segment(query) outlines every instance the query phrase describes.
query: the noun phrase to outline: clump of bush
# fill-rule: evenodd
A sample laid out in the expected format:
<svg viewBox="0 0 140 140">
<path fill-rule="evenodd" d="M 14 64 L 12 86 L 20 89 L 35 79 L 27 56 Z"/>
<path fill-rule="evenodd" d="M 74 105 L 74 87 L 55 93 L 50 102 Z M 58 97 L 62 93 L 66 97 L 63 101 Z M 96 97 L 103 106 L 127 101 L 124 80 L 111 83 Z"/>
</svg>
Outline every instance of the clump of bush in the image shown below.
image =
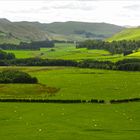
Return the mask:
<svg viewBox="0 0 140 140">
<path fill-rule="evenodd" d="M 32 77 L 27 73 L 21 71 L 15 70 L 7 70 L 0 72 L 0 83 L 38 83 L 38 81 L 36 77 Z"/>
<path fill-rule="evenodd" d="M 6 60 L 15 59 L 15 55 L 12 53 L 7 53 L 3 51 L 0 49 L 0 60 Z"/>
</svg>

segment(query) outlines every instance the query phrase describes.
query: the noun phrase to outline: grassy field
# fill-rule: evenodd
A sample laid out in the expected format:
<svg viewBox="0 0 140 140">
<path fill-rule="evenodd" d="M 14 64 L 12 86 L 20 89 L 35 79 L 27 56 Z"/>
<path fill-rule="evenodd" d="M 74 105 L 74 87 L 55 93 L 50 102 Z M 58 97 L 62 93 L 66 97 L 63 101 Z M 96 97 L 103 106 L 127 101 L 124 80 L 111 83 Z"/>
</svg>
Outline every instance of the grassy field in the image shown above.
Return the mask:
<svg viewBox="0 0 140 140">
<path fill-rule="evenodd" d="M 15 50 L 9 50 L 6 52 L 10 52 L 15 54 L 17 58 L 31 58 L 36 57 L 46 59 L 44 58 L 54 59 L 58 59 L 75 60 L 91 59 L 98 60 L 106 60 L 115 61 L 125 58 L 121 55 L 111 55 L 108 51 L 102 50 L 88 50 L 85 48 L 76 49 L 75 45 L 74 44 L 64 43 L 56 43 L 55 46 L 54 51 L 50 51 L 52 50 L 49 48 L 41 48 L 41 50 L 39 51 L 33 51 Z"/>
<path fill-rule="evenodd" d="M 22 103 L 0 103 L 0 136 L 2 140 L 47 140 L 70 140 L 74 139 L 75 140 L 108 140 L 139 140 L 140 136 L 140 112 L 139 107 L 140 109 L 140 104 L 138 103 L 120 104 L 116 105 L 112 105 L 82 104 L 40 104 L 36 104 L 28 103 L 30 104 Z"/>
<path fill-rule="evenodd" d="M 132 54 L 127 56 L 123 56 L 122 54 L 118 54 L 112 55 L 107 51 L 103 50 L 89 50 L 85 48 L 81 48 L 77 49 L 74 44 L 66 43 L 56 43 L 54 49 L 54 51 L 51 51 L 51 48 L 41 48 L 41 50 L 34 51 L 26 50 L 6 50 L 6 52 L 14 53 L 17 59 L 18 58 L 34 58 L 51 59 L 58 59 L 71 60 L 75 60 L 79 61 L 80 60 L 89 59 L 103 61 L 111 61 L 115 62 L 126 58 L 140 58 L 140 55 L 136 55 L 140 53 L 139 52 L 135 53 Z"/>
<path fill-rule="evenodd" d="M 102 99 L 106 101 L 106 104 L 68 104 L 22 103 L 0 103 L 0 138 L 3 140 L 70 140 L 129 140 L 140 140 L 140 106 L 139 102 L 135 103 L 117 104 L 109 104 L 109 100 L 113 99 L 117 99 L 140 98 L 140 72 L 129 72 L 115 71 L 92 69 L 85 69 L 70 67 L 0 67 L 0 71 L 7 69 L 16 69 L 24 71 L 38 78 L 40 84 L 0 84 L 0 98 L 31 98 L 66 99 L 84 99 L 88 100 L 93 99 Z M 116 61 L 124 58 L 120 55 L 111 56 L 108 52 L 101 50 L 88 50 L 84 48 L 80 49 L 76 49 L 72 44 L 61 44 L 57 44 L 54 51 L 50 51 L 50 49 L 41 49 L 41 51 L 8 51 L 10 52 L 14 52 L 18 58 L 39 57 L 43 58 L 68 59 L 80 60 L 83 59 L 92 59 Z M 124 57 L 126 58 L 137 58 L 140 56 L 130 56 Z"/>
<path fill-rule="evenodd" d="M 18 69 L 27 72 L 33 76 L 35 76 L 38 78 L 40 85 L 33 85 L 27 84 L 23 85 L 17 84 L 4 84 L 0 85 L 0 96 L 3 97 L 14 97 L 12 98 L 19 97 L 43 98 L 60 99 L 105 99 L 103 100 L 118 99 L 131 98 L 140 97 L 140 76 L 139 78 L 140 73 L 138 72 L 126 72 L 114 71 L 102 70 L 90 69 L 86 69 L 67 67 L 8 67 L 9 68 Z M 1 70 L 7 69 L 7 67 L 2 67 L 0 69 Z M 47 93 L 51 90 L 55 91 L 52 93 Z"/>
</svg>

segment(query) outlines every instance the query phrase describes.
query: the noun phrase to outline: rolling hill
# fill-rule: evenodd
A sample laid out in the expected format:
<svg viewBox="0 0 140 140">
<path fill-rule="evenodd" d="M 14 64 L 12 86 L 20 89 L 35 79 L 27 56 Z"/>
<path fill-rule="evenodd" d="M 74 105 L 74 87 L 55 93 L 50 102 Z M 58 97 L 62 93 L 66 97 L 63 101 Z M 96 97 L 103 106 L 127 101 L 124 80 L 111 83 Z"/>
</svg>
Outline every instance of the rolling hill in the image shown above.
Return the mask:
<svg viewBox="0 0 140 140">
<path fill-rule="evenodd" d="M 0 19 L 0 43 L 12 43 L 17 44 L 22 41 L 26 42 L 35 41 L 45 40 L 49 38 L 48 37 L 47 32 L 45 32 L 32 25 L 22 24 L 24 23 L 20 24 L 15 22 L 10 22 L 9 20 L 5 19 Z"/>
<path fill-rule="evenodd" d="M 72 21 L 64 22 L 44 23 L 34 22 L 29 22 L 25 21 L 19 22 L 12 22 L 6 19 L 0 19 L 0 43 L 12 43 L 17 44 L 22 41 L 25 42 L 35 41 L 48 40 L 46 39 L 55 40 L 62 40 L 75 41 L 79 41 L 87 39 L 104 39 L 109 37 L 119 32 L 125 28 L 120 26 L 104 23 L 96 23 L 76 22 Z"/>
<path fill-rule="evenodd" d="M 129 28 L 125 29 L 111 37 L 112 38 L 106 39 L 109 41 L 117 40 L 115 41 L 124 40 L 140 40 L 140 27 L 136 27 L 138 28 Z"/>
</svg>

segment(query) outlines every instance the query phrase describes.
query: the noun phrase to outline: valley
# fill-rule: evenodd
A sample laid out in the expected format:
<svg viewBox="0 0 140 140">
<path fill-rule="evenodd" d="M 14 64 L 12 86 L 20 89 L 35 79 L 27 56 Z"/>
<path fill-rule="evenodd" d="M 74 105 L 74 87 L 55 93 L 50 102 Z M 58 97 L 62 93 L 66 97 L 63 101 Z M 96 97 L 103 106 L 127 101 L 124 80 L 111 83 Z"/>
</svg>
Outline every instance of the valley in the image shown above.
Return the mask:
<svg viewBox="0 0 140 140">
<path fill-rule="evenodd" d="M 140 113 L 139 109 L 140 105 L 140 57 L 139 34 L 138 29 L 128 29 L 125 27 L 104 23 L 90 23 L 69 21 L 65 22 L 44 23 L 23 21 L 21 22 L 12 22 L 6 19 L 0 19 L 0 42 L 1 46 L 0 55 L 0 114 L 0 137 L 4 140 L 40 140 L 66 140 L 88 140 L 135 140 L 139 140 L 140 136 L 140 119 L 139 117 Z M 25 80 L 25 76 L 35 79 L 34 83 Z M 9 71 L 6 76 L 2 74 Z M 21 73 L 20 78 L 17 73 Z"/>
</svg>

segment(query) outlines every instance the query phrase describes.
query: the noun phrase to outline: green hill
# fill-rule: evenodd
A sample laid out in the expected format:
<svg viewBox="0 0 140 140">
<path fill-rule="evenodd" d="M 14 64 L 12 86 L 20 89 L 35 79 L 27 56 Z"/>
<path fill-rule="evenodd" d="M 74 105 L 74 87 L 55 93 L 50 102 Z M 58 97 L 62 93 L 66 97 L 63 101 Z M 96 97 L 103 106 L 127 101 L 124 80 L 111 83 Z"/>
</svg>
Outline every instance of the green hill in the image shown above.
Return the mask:
<svg viewBox="0 0 140 140">
<path fill-rule="evenodd" d="M 12 22 L 6 19 L 0 19 L 0 43 L 12 43 L 17 44 L 22 41 L 26 42 L 35 41 L 39 41 L 48 39 L 53 40 L 62 40 L 75 41 L 79 41 L 87 39 L 104 39 L 109 37 L 116 33 L 121 31 L 123 28 L 123 27 L 115 25 L 104 23 L 96 23 L 76 22 L 71 21 L 67 22 L 59 22 L 49 23 L 29 22 L 25 21 L 19 22 Z"/>
<path fill-rule="evenodd" d="M 138 28 L 129 28 L 125 29 L 111 37 L 112 38 L 106 39 L 109 41 L 117 40 L 115 41 L 124 40 L 140 40 L 140 27 L 136 27 Z"/>
<path fill-rule="evenodd" d="M 47 33 L 35 27 L 35 26 L 24 24 L 23 23 L 21 24 L 14 22 L 10 22 L 9 20 L 5 19 L 0 19 L 0 43 L 12 43 L 16 44 L 22 41 L 28 42 L 33 41 L 45 40 L 49 38 L 48 37 Z"/>
</svg>

